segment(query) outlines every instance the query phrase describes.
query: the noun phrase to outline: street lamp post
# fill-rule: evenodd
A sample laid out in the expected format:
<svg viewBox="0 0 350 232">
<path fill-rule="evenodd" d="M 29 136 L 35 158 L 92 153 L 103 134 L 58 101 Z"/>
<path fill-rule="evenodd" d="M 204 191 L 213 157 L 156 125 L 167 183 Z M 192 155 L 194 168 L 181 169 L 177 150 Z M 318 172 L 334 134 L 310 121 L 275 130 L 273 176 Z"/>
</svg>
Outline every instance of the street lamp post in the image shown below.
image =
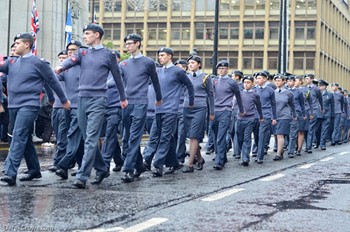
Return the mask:
<svg viewBox="0 0 350 232">
<path fill-rule="evenodd" d="M 215 13 L 214 30 L 214 45 L 212 61 L 213 63 L 212 70 L 212 74 L 216 75 L 217 73 L 216 66 L 218 58 L 217 54 L 218 52 L 218 30 L 219 12 L 219 0 L 216 0 L 215 5 Z"/>
<path fill-rule="evenodd" d="M 279 36 L 279 47 L 278 68 L 278 72 L 281 73 L 286 73 L 287 71 L 288 51 L 288 26 L 289 28 L 288 21 L 288 0 L 281 0 L 280 3 L 280 15 Z"/>
</svg>

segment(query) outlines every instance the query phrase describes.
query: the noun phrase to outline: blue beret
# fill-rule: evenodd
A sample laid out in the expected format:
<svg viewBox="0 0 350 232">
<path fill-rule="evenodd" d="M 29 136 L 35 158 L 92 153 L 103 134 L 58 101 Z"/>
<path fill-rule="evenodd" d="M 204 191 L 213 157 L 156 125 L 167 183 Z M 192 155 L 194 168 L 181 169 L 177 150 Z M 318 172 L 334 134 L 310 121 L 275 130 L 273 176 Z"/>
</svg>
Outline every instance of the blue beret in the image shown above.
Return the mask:
<svg viewBox="0 0 350 232">
<path fill-rule="evenodd" d="M 328 82 L 327 82 L 323 80 L 319 80 L 319 85 L 322 86 L 328 86 L 329 85 Z"/>
<path fill-rule="evenodd" d="M 34 40 L 34 35 L 33 33 L 29 33 L 25 32 L 27 33 L 19 33 L 14 37 L 14 41 L 16 41 L 18 39 L 27 39 L 35 41 Z"/>
<path fill-rule="evenodd" d="M 71 40 L 67 45 L 66 48 L 67 50 L 69 46 L 72 45 L 76 45 L 77 47 L 81 47 L 82 45 L 83 44 L 79 41 L 75 40 Z"/>
<path fill-rule="evenodd" d="M 125 42 L 128 40 L 139 41 L 141 42 L 142 41 L 142 37 L 140 35 L 136 34 L 127 34 L 129 35 L 125 36 L 124 41 Z"/>
<path fill-rule="evenodd" d="M 240 70 L 235 70 L 231 73 L 234 75 L 237 75 L 241 77 L 242 79 L 243 75 L 243 71 L 242 73 Z"/>
<path fill-rule="evenodd" d="M 100 33 L 101 37 L 104 35 L 104 31 L 102 27 L 97 24 L 89 24 L 85 26 L 83 30 L 83 32 L 87 31 L 87 30 L 96 32 Z"/>
<path fill-rule="evenodd" d="M 196 55 L 194 55 L 190 56 L 187 60 L 188 61 L 193 60 L 197 62 L 198 63 L 202 63 L 202 60 L 200 56 Z"/>
<path fill-rule="evenodd" d="M 175 65 L 179 64 L 183 65 L 187 65 L 187 64 L 186 60 L 178 60 L 173 64 Z"/>
<path fill-rule="evenodd" d="M 68 55 L 67 50 L 62 50 L 58 55 L 58 56 L 63 55 Z"/>
<path fill-rule="evenodd" d="M 169 54 L 173 56 L 173 50 L 171 48 L 163 47 L 159 49 L 157 53 L 160 54 L 158 53 L 164 52 Z"/>
<path fill-rule="evenodd" d="M 228 69 L 229 65 L 229 64 L 227 60 L 221 60 L 221 61 L 217 63 L 216 68 L 217 69 L 222 66 L 225 67 L 227 67 Z"/>
<path fill-rule="evenodd" d="M 242 82 L 245 82 L 243 81 L 248 80 L 254 83 L 254 78 L 251 76 L 244 76 L 244 79 L 243 77 Z"/>
</svg>

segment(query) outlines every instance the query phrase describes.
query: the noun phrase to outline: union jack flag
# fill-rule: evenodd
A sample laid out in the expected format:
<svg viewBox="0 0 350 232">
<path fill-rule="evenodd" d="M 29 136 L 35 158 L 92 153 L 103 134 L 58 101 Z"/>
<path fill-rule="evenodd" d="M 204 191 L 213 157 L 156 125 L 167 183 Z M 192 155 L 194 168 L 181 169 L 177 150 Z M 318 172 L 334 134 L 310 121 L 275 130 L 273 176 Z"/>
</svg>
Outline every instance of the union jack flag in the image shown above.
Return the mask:
<svg viewBox="0 0 350 232">
<path fill-rule="evenodd" d="M 37 54 L 36 39 L 37 32 L 38 32 L 40 28 L 38 14 L 36 7 L 36 0 L 33 0 L 33 3 L 31 15 L 31 31 L 33 32 L 34 36 L 34 43 L 32 48 L 32 52 L 35 56 Z"/>
</svg>

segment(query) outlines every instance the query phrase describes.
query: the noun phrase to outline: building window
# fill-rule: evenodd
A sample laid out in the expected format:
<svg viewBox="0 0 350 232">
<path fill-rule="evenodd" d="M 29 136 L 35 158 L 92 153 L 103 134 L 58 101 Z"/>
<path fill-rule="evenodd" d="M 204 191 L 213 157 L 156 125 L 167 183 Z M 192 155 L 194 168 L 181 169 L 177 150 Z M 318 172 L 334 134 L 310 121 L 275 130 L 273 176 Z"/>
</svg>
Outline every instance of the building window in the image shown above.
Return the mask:
<svg viewBox="0 0 350 232">
<path fill-rule="evenodd" d="M 166 38 L 166 24 L 164 23 L 149 23 L 148 28 L 149 40 L 165 40 Z"/>
<path fill-rule="evenodd" d="M 263 67 L 263 52 L 243 52 L 243 69 L 252 70 L 261 70 Z"/>
<path fill-rule="evenodd" d="M 178 12 L 187 11 L 187 12 L 191 11 L 191 1 L 185 0 L 179 0 L 177 1 L 172 1 L 172 7 L 173 11 L 180 11 Z"/>
<path fill-rule="evenodd" d="M 245 15 L 247 16 L 251 16 L 251 13 L 255 14 L 256 13 L 259 11 L 259 15 L 260 13 L 264 13 L 265 7 L 265 0 L 246 0 L 244 1 L 245 9 Z"/>
<path fill-rule="evenodd" d="M 195 24 L 196 32 L 196 39 L 203 40 L 201 39 L 209 40 L 213 40 L 213 36 L 214 28 L 213 30 L 214 26 L 213 23 L 197 23 Z"/>
<path fill-rule="evenodd" d="M 104 26 L 105 34 L 104 38 L 107 40 L 120 40 L 121 33 L 120 29 L 120 25 L 116 23 L 105 23 Z"/>
<path fill-rule="evenodd" d="M 302 21 L 304 22 L 295 22 L 295 39 L 303 40 L 314 39 L 315 39 L 316 31 L 316 22 L 314 21 L 306 21 L 308 22 Z"/>
<path fill-rule="evenodd" d="M 245 23 L 244 24 L 244 39 L 264 39 L 264 22 L 247 22 Z"/>
<path fill-rule="evenodd" d="M 104 3 L 104 8 L 105 12 L 121 12 L 122 4 L 122 0 L 105 0 Z"/>
<path fill-rule="evenodd" d="M 269 39 L 278 39 L 279 31 L 279 22 L 270 22 L 269 25 Z"/>
<path fill-rule="evenodd" d="M 190 24 L 188 23 L 172 23 L 171 26 L 171 39 L 174 40 L 189 40 L 190 38 Z"/>
<path fill-rule="evenodd" d="M 313 52 L 294 52 L 294 69 L 305 70 L 313 70 L 315 67 L 315 61 L 314 63 L 315 57 L 315 53 Z"/>
<path fill-rule="evenodd" d="M 269 52 L 268 55 L 268 69 L 271 70 L 277 70 L 278 66 L 278 52 Z"/>
<path fill-rule="evenodd" d="M 134 23 L 129 24 L 125 24 L 126 32 L 126 34 L 130 34 L 135 33 L 143 37 L 143 32 L 144 32 L 143 28 L 143 24 L 141 23 Z"/>
<path fill-rule="evenodd" d="M 270 9 L 271 11 L 275 11 L 278 10 L 279 12 L 280 6 L 280 0 L 270 0 Z"/>
<path fill-rule="evenodd" d="M 215 1 L 211 0 L 196 0 L 196 11 L 215 11 Z"/>
</svg>

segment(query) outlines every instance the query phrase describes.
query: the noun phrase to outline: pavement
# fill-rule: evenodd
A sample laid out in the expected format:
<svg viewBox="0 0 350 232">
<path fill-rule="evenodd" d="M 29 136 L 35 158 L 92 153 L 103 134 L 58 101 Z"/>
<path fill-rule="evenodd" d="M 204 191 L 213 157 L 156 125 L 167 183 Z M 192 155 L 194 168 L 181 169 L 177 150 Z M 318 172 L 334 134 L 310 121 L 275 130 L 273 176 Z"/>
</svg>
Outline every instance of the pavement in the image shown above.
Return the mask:
<svg viewBox="0 0 350 232">
<path fill-rule="evenodd" d="M 43 179 L 27 182 L 18 182 L 17 186 L 11 187 L 0 184 L 0 231 L 170 231 L 350 231 L 350 162 L 349 143 L 339 146 L 329 147 L 326 151 L 316 150 L 311 154 L 302 153 L 302 156 L 291 159 L 285 158 L 281 161 L 272 161 L 274 154 L 271 150 L 262 165 L 251 162 L 247 168 L 242 166 L 229 153 L 228 157 L 229 161 L 223 171 L 217 171 L 212 168 L 214 155 L 203 155 L 206 161 L 203 170 L 186 174 L 179 171 L 172 175 L 164 175 L 160 178 L 154 178 L 150 172 L 143 174 L 141 178 L 131 183 L 121 183 L 122 173 L 113 173 L 98 186 L 88 184 L 87 190 L 75 189 L 72 185 L 74 179 L 62 180 L 43 168 Z M 45 166 L 51 163 L 51 155 L 41 155 L 40 159 Z"/>
</svg>

